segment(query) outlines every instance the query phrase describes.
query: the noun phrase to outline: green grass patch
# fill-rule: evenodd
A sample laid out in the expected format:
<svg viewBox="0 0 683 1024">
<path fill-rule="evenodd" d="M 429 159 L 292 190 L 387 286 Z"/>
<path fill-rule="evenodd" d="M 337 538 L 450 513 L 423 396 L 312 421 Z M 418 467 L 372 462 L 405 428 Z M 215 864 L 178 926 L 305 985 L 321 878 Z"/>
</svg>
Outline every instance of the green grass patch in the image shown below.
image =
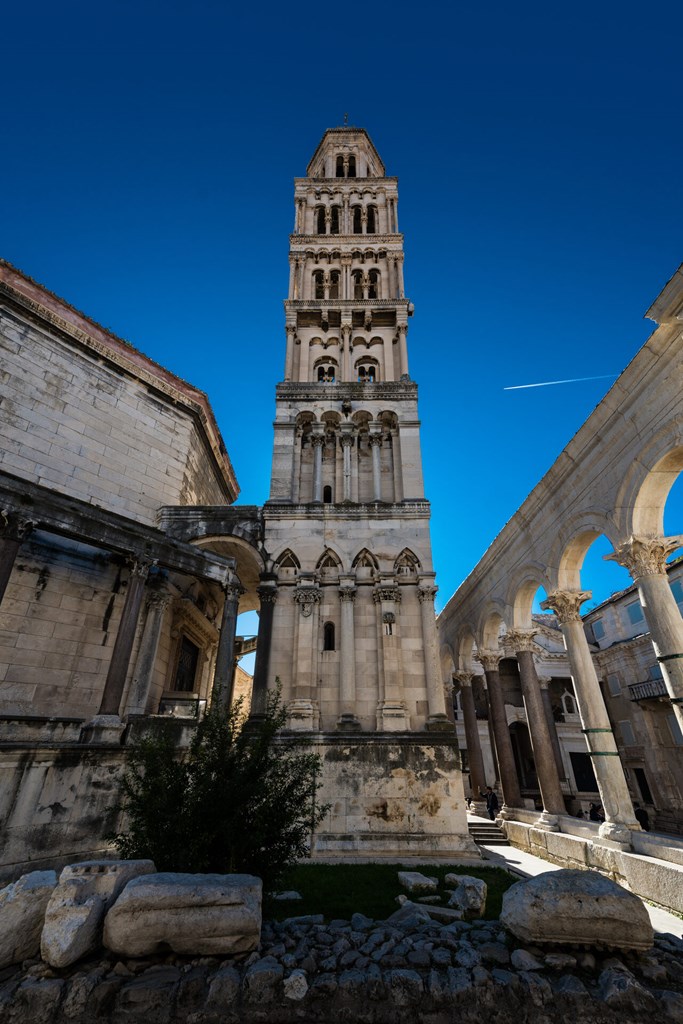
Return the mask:
<svg viewBox="0 0 683 1024">
<path fill-rule="evenodd" d="M 458 865 L 419 865 L 407 867 L 399 864 L 341 864 L 335 865 L 307 863 L 297 865 L 288 871 L 279 891 L 296 890 L 303 898 L 295 901 L 279 901 L 267 900 L 264 907 L 264 917 L 280 920 L 293 916 L 323 913 L 326 921 L 334 919 L 350 919 L 353 913 L 358 912 L 376 920 L 384 920 L 399 908 L 395 897 L 403 892 L 396 874 L 402 870 L 416 871 L 439 879 L 439 895 L 443 896 L 441 906 L 447 905 L 448 897 L 444 880 L 447 873 L 476 876 L 487 883 L 486 919 L 497 919 L 500 913 L 503 894 L 517 879 L 501 868 L 483 868 Z"/>
</svg>

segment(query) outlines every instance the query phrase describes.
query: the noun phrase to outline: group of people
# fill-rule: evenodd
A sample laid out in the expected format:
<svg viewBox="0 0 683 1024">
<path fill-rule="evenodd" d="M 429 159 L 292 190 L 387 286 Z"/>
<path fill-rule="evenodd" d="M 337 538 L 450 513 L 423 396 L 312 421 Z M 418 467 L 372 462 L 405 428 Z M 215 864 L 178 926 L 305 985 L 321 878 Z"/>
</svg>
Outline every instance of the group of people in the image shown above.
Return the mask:
<svg viewBox="0 0 683 1024">
<path fill-rule="evenodd" d="M 498 797 L 492 787 L 487 786 L 485 791 L 480 791 L 480 797 L 485 800 L 487 813 L 491 821 L 495 820 L 499 807 Z M 635 817 L 644 831 L 650 831 L 649 817 L 647 811 L 638 804 L 634 804 Z M 594 803 L 589 803 L 588 820 L 601 823 L 605 822 L 605 815 L 601 805 Z M 586 819 L 586 814 L 581 807 L 576 815 L 577 819 Z M 466 801 L 468 810 L 472 808 L 473 801 L 471 797 L 467 797 Z"/>
</svg>

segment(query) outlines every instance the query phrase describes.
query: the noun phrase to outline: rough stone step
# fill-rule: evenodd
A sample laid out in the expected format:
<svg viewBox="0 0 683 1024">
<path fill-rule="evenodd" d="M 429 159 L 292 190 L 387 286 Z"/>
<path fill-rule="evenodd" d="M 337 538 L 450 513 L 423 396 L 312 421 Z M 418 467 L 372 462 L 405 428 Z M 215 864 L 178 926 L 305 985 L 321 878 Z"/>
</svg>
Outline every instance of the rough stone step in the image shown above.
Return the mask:
<svg viewBox="0 0 683 1024">
<path fill-rule="evenodd" d="M 470 834 L 475 843 L 482 845 L 504 845 L 509 846 L 510 844 L 501 828 L 493 822 L 489 825 L 476 823 L 468 823 L 468 829 Z"/>
</svg>

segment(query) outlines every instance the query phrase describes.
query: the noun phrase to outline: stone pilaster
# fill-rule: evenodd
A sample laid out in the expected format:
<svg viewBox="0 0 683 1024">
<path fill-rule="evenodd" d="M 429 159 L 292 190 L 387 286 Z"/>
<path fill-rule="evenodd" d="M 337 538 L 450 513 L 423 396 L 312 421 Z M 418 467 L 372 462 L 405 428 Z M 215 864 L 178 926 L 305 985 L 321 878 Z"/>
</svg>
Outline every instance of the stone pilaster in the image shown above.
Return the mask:
<svg viewBox="0 0 683 1024">
<path fill-rule="evenodd" d="M 400 588 L 394 583 L 385 581 L 374 588 L 373 599 L 377 608 L 380 643 L 378 647 L 379 663 L 379 675 L 381 683 L 377 714 L 377 731 L 407 731 L 410 727 L 410 722 L 402 692 L 402 673 L 401 650 L 398 616 L 398 608 L 401 598 Z"/>
<path fill-rule="evenodd" d="M 342 484 L 343 488 L 342 493 L 343 501 L 347 502 L 352 500 L 352 452 L 355 440 L 353 429 L 350 425 L 343 424 L 341 430 L 339 439 L 342 450 Z"/>
<path fill-rule="evenodd" d="M 613 555 L 605 556 L 626 567 L 637 586 L 641 605 L 650 633 L 651 639 L 673 709 L 683 730 L 683 621 L 669 584 L 666 569 L 666 558 L 683 544 L 683 536 L 650 538 L 632 536 L 628 541 L 618 546 Z"/>
<path fill-rule="evenodd" d="M 591 592 L 555 590 L 549 594 L 540 607 L 555 612 L 564 637 L 579 713 L 592 762 L 606 820 L 599 830 L 602 836 L 628 847 L 630 843 L 630 830 L 639 830 L 611 726 L 586 638 L 580 613 L 580 605 L 591 597 Z"/>
<path fill-rule="evenodd" d="M 319 725 L 319 710 L 315 695 L 319 609 L 321 595 L 317 581 L 309 578 L 303 578 L 298 583 L 294 596 L 295 603 L 299 610 L 297 618 L 294 670 L 295 676 L 295 699 L 289 703 L 289 724 L 291 729 L 298 731 L 316 731 Z"/>
<path fill-rule="evenodd" d="M 151 563 L 134 561 L 131 566 L 123 609 L 109 667 L 104 690 L 97 718 L 119 718 L 120 706 L 138 623 L 139 614 L 144 594 L 144 590 Z"/>
<path fill-rule="evenodd" d="M 382 443 L 382 439 L 381 434 L 370 433 L 368 440 L 371 448 L 372 456 L 373 497 L 374 501 L 381 501 L 381 472 L 380 451 Z"/>
<path fill-rule="evenodd" d="M 355 713 L 356 699 L 356 683 L 355 660 L 356 655 L 354 613 L 354 607 L 356 592 L 352 579 L 344 578 L 339 590 L 340 610 L 340 715 L 337 726 L 341 731 L 359 731 L 360 725 Z"/>
<path fill-rule="evenodd" d="M 426 727 L 429 731 L 451 732 L 455 728 L 449 720 L 446 713 L 437 648 L 436 625 L 434 604 L 437 588 L 428 581 L 423 579 L 418 587 L 418 597 L 420 604 L 425 675 L 429 711 Z"/>
<path fill-rule="evenodd" d="M 322 461 L 323 449 L 325 442 L 325 436 L 321 433 L 316 433 L 311 435 L 311 441 L 313 448 L 313 456 L 314 460 L 313 471 L 313 491 L 312 500 L 315 502 L 322 502 Z"/>
<path fill-rule="evenodd" d="M 260 606 L 258 633 L 250 715 L 252 719 L 263 715 L 266 707 L 267 692 L 269 687 L 269 670 L 272 646 L 273 624 L 276 603 L 278 595 L 277 586 L 277 577 L 273 574 L 265 573 L 261 575 L 258 590 Z"/>
<path fill-rule="evenodd" d="M 565 806 L 553 750 L 552 741 L 545 713 L 533 656 L 535 630 L 510 629 L 503 640 L 515 650 L 519 668 L 521 685 L 531 743 L 544 810 L 536 826 L 553 831 L 559 830 L 558 816 L 565 813 Z"/>
<path fill-rule="evenodd" d="M 501 815 L 505 816 L 508 808 L 522 807 L 522 800 L 502 694 L 499 675 L 499 665 L 502 655 L 498 652 L 482 650 L 475 655 L 484 668 L 488 690 L 490 718 L 494 739 L 504 803 Z"/>
<path fill-rule="evenodd" d="M 148 706 L 150 688 L 157 654 L 164 616 L 172 596 L 163 584 L 159 588 L 149 591 L 146 602 L 147 612 L 130 689 L 128 713 L 132 715 L 149 713 L 151 709 Z"/>
</svg>

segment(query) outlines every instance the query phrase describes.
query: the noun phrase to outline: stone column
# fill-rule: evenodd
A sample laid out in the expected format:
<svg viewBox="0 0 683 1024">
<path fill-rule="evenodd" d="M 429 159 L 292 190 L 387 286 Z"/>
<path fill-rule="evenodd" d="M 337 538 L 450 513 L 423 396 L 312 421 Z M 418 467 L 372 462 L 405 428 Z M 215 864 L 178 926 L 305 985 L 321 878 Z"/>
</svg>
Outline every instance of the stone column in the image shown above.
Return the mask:
<svg viewBox="0 0 683 1024">
<path fill-rule="evenodd" d="M 515 650 L 519 668 L 521 686 L 532 748 L 544 810 L 535 826 L 551 831 L 559 831 L 558 816 L 567 813 L 562 793 L 552 744 L 533 656 L 535 630 L 509 630 L 503 641 Z"/>
<path fill-rule="evenodd" d="M 371 448 L 372 456 L 373 492 L 373 501 L 381 501 L 381 473 L 380 450 L 382 443 L 382 438 L 381 434 L 370 434 L 368 439 Z"/>
<path fill-rule="evenodd" d="M 5 510 L 0 510 L 0 601 L 1 603 L 7 588 L 18 552 L 23 542 L 30 534 L 34 525 L 32 521 L 17 516 Z"/>
<path fill-rule="evenodd" d="M 614 554 L 606 557 L 615 560 L 627 568 L 637 586 L 641 605 L 650 633 L 651 639 L 673 709 L 680 725 L 683 730 L 683 621 L 669 584 L 666 569 L 666 557 L 683 544 L 683 536 L 653 538 L 632 536 L 628 541 L 617 548 Z"/>
<path fill-rule="evenodd" d="M 551 677 L 543 676 L 538 677 L 543 707 L 550 735 L 559 778 L 561 782 L 566 780 L 566 773 L 563 761 L 553 710 L 549 686 L 552 680 Z"/>
<path fill-rule="evenodd" d="M 391 335 L 385 335 L 383 342 L 384 370 L 384 380 L 390 382 L 395 379 L 393 352 L 393 341 Z"/>
<path fill-rule="evenodd" d="M 486 678 L 489 702 L 490 717 L 503 794 L 504 806 L 501 812 L 502 817 L 506 816 L 509 808 L 522 807 L 522 800 L 500 683 L 498 667 L 502 656 L 499 652 L 480 650 L 476 656 L 483 666 Z"/>
<path fill-rule="evenodd" d="M 302 439 L 303 435 L 301 427 L 296 427 L 294 430 L 294 440 L 292 464 L 291 493 L 291 499 L 293 503 L 298 503 L 300 499 L 300 483 L 301 461 Z"/>
<path fill-rule="evenodd" d="M 355 713 L 356 706 L 355 643 L 354 608 L 356 589 L 353 583 L 353 577 L 341 577 L 339 593 L 341 615 L 340 630 L 340 716 L 336 727 L 342 731 L 359 731 L 360 725 Z"/>
<path fill-rule="evenodd" d="M 273 622 L 275 606 L 278 594 L 277 587 L 277 575 L 269 573 L 263 573 L 260 577 L 260 584 L 257 590 L 260 601 L 259 621 L 250 713 L 250 720 L 261 718 L 265 713 L 269 680 L 269 670 L 272 645 Z"/>
<path fill-rule="evenodd" d="M 485 791 L 486 781 L 472 686 L 472 674 L 468 672 L 458 672 L 455 677 L 460 684 L 460 695 L 468 754 L 469 766 L 475 813 L 482 816 L 486 816 L 486 805 L 481 795 Z"/>
<path fill-rule="evenodd" d="M 286 324 L 286 348 L 285 371 L 285 381 L 290 381 L 293 376 L 293 355 L 295 339 L 295 333 L 296 329 L 294 324 Z"/>
<path fill-rule="evenodd" d="M 342 348 L 341 355 L 341 367 L 342 381 L 347 382 L 350 378 L 351 350 L 351 340 L 352 326 L 349 324 L 343 324 L 341 327 L 341 344 Z"/>
<path fill-rule="evenodd" d="M 443 688 L 437 651 L 434 599 L 438 589 L 427 581 L 421 580 L 417 591 L 420 604 L 423 644 L 424 668 L 429 712 L 425 729 L 430 731 L 453 732 L 455 728 L 446 715 Z"/>
<path fill-rule="evenodd" d="M 353 428 L 350 424 L 341 424 L 339 440 L 342 449 L 343 467 L 343 473 L 342 480 L 343 484 L 342 497 L 342 501 L 351 501 L 352 466 L 351 464 L 352 450 L 354 441 Z"/>
<path fill-rule="evenodd" d="M 317 701 L 314 701 L 314 684 L 316 677 L 317 653 L 318 609 L 321 597 L 318 585 L 313 578 L 300 578 L 293 598 L 301 611 L 298 617 L 294 664 L 295 677 L 294 698 L 288 705 L 290 729 L 298 731 L 313 731 L 319 727 L 319 714 Z"/>
<path fill-rule="evenodd" d="M 397 613 L 401 598 L 400 588 L 393 581 L 387 580 L 376 586 L 373 592 L 373 599 L 378 609 L 378 673 L 381 687 L 377 712 L 377 731 L 407 731 L 410 727 L 410 722 L 402 692 L 402 677 L 401 646 Z"/>
<path fill-rule="evenodd" d="M 564 638 L 583 732 L 586 738 L 606 819 L 600 828 L 600 835 L 628 847 L 631 841 L 629 831 L 641 828 L 636 820 L 623 769 L 584 631 L 580 613 L 580 605 L 591 597 L 591 592 L 556 590 L 549 594 L 540 607 L 555 612 Z"/>
<path fill-rule="evenodd" d="M 311 434 L 311 441 L 313 448 L 314 461 L 313 472 L 313 493 L 312 498 L 313 502 L 322 502 L 322 455 L 325 438 L 323 434 Z"/>
<path fill-rule="evenodd" d="M 408 365 L 407 340 L 407 324 L 398 324 L 399 350 L 400 376 L 407 375 L 409 374 Z"/>
<path fill-rule="evenodd" d="M 403 265 L 403 254 L 398 254 L 397 257 L 396 267 L 398 276 L 399 288 L 399 299 L 403 299 L 405 296 L 404 282 Z M 407 373 L 407 362 L 405 372 Z"/>
<path fill-rule="evenodd" d="M 151 563 L 134 561 L 131 568 L 122 613 L 109 667 L 104 690 L 97 718 L 104 716 L 119 717 L 120 706 L 133 647 L 144 590 Z"/>
<path fill-rule="evenodd" d="M 231 706 L 233 694 L 234 678 L 234 652 L 237 620 L 240 596 L 244 592 L 236 574 L 232 573 L 228 583 L 222 587 L 225 597 L 221 620 L 219 641 L 216 658 L 212 694 L 212 701 L 217 701 L 220 706 L 226 710 Z"/>
<path fill-rule="evenodd" d="M 128 701 L 128 714 L 139 715 L 147 713 L 147 706 L 152 678 L 157 655 L 161 631 L 165 612 L 171 599 L 171 595 L 163 583 L 158 589 L 150 590 L 147 599 L 147 614 L 144 625 L 130 689 L 130 697 Z"/>
</svg>

